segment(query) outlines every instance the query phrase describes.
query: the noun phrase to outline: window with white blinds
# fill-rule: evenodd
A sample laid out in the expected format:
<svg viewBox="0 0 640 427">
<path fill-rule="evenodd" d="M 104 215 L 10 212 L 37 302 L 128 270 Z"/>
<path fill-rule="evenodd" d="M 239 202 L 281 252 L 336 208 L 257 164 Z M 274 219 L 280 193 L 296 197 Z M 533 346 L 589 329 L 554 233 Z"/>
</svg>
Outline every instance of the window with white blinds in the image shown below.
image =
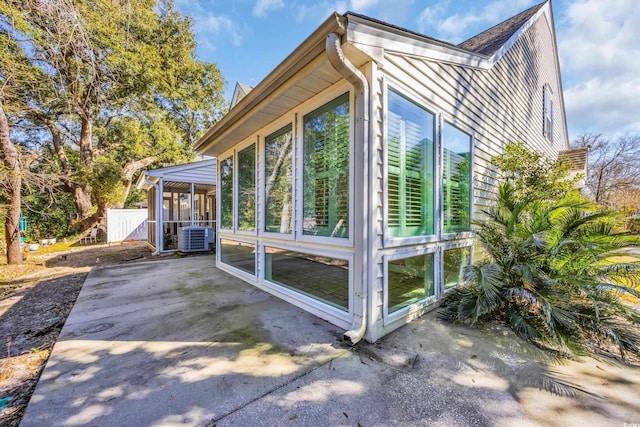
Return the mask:
<svg viewBox="0 0 640 427">
<path fill-rule="evenodd" d="M 434 233 L 433 223 L 434 213 L 433 205 L 434 173 L 434 129 L 435 115 L 392 90 L 389 90 L 387 131 L 388 211 L 387 223 L 390 237 L 405 237 L 429 235 Z"/>
<path fill-rule="evenodd" d="M 349 93 L 346 93 L 303 117 L 303 234 L 308 235 L 343 238 L 349 238 L 349 199 L 350 131 Z"/>
</svg>

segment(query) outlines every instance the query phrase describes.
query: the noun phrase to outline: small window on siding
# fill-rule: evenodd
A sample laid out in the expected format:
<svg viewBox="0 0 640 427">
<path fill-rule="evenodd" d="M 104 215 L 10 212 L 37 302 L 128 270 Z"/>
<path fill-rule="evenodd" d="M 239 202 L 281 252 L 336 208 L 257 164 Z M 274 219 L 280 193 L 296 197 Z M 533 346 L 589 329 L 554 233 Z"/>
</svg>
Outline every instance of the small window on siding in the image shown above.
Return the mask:
<svg viewBox="0 0 640 427">
<path fill-rule="evenodd" d="M 551 142 L 553 142 L 553 103 L 551 90 L 549 86 L 545 84 L 543 95 L 543 135 Z"/>
</svg>

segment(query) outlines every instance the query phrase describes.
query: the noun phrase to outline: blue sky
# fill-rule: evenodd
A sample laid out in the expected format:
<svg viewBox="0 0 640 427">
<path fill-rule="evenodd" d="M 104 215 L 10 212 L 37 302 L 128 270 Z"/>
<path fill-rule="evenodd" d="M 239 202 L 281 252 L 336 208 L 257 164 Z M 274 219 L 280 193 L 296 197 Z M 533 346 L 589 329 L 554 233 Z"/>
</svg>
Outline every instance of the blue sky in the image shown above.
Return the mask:
<svg viewBox="0 0 640 427">
<path fill-rule="evenodd" d="M 333 12 L 354 11 L 414 31 L 452 43 L 458 43 L 536 4 L 542 0 L 327 0 L 312 1 L 292 0 L 175 0 L 176 7 L 194 20 L 194 30 L 198 44 L 197 52 L 200 59 L 216 63 L 227 83 L 225 96 L 230 100 L 236 81 L 255 86 L 265 77 Z M 640 24 L 640 3 L 636 0 L 553 0 L 553 7 L 559 50 L 570 139 L 587 132 L 615 136 L 625 132 L 640 133 Z"/>
</svg>

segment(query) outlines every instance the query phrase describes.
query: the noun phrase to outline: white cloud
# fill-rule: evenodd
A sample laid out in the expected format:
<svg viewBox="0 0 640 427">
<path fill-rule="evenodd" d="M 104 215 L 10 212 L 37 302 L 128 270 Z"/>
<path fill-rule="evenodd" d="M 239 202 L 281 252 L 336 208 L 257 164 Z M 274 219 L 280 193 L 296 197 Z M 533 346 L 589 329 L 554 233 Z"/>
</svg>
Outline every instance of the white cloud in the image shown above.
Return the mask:
<svg viewBox="0 0 640 427">
<path fill-rule="evenodd" d="M 194 17 L 194 30 L 199 36 L 199 48 L 207 50 L 214 51 L 216 44 L 230 42 L 232 46 L 239 47 L 242 43 L 246 28 L 237 24 L 230 18 L 224 15 L 216 15 L 210 14 L 205 16 Z"/>
<path fill-rule="evenodd" d="M 444 0 L 431 5 L 423 10 L 418 18 L 418 26 L 421 32 L 427 35 L 440 38 L 452 43 L 458 43 L 492 26 L 521 12 L 532 5 L 536 0 L 512 0 L 505 4 L 505 0 L 495 0 L 488 3 L 481 9 L 472 8 L 463 13 L 456 13 L 451 16 L 450 6 L 459 7 L 459 5 L 448 0 Z M 429 33 L 435 29 L 435 34 Z"/>
<path fill-rule="evenodd" d="M 303 22 L 308 20 L 318 24 L 321 23 L 329 17 L 334 11 L 343 14 L 349 10 L 347 1 L 322 1 L 309 5 L 306 3 L 298 6 L 296 16 L 296 20 L 298 23 Z"/>
<path fill-rule="evenodd" d="M 354 11 L 358 10 L 361 11 L 376 5 L 379 1 L 380 0 L 351 0 L 351 9 Z"/>
<path fill-rule="evenodd" d="M 255 5 L 252 12 L 254 16 L 259 17 L 265 17 L 270 11 L 280 9 L 285 7 L 284 0 L 258 0 Z"/>
<path fill-rule="evenodd" d="M 573 3 L 568 6 L 558 25 L 558 40 L 562 71 L 565 78 L 565 89 L 564 96 L 571 139 L 586 131 L 609 134 L 640 131 L 640 29 L 636 21 L 640 13 L 640 4 L 635 0 L 618 0 L 614 2 L 603 2 L 599 0 L 582 0 Z"/>
</svg>

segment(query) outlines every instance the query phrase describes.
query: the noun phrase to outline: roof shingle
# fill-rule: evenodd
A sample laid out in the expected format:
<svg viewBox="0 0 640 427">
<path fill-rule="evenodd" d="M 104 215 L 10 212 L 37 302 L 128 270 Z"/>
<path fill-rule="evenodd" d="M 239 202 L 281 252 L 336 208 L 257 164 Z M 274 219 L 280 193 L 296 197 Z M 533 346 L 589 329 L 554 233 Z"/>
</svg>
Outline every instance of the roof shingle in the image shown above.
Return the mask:
<svg viewBox="0 0 640 427">
<path fill-rule="evenodd" d="M 473 37 L 459 44 L 458 47 L 469 51 L 488 56 L 492 56 L 497 51 L 510 39 L 512 35 L 522 27 L 546 2 L 546 1 L 528 9 L 517 15 L 501 23 L 496 25 Z"/>
</svg>

